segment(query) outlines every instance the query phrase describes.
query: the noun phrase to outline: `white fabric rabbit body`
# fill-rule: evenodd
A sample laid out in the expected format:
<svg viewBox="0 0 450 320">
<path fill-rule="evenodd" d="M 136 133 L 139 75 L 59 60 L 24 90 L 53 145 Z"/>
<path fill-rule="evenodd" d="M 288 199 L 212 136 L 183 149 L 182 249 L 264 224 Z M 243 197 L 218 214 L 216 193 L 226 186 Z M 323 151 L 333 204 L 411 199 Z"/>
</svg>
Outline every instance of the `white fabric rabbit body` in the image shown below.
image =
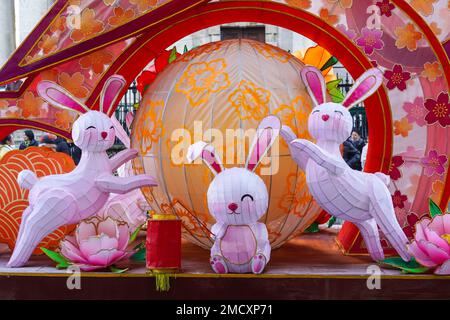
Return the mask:
<svg viewBox="0 0 450 320">
<path fill-rule="evenodd" d="M 26 170 L 19 173 L 18 181 L 21 188 L 29 189 L 29 205 L 23 214 L 15 249 L 8 263 L 8 267 L 19 267 L 25 265 L 35 248 L 44 237 L 62 225 L 77 223 L 81 220 L 96 214 L 104 205 L 111 193 L 123 194 L 144 186 L 156 186 L 156 181 L 152 176 L 144 175 L 128 177 L 115 177 L 112 172 L 123 164 L 137 156 L 137 150 L 127 149 L 109 158 L 106 152 L 115 142 L 115 131 L 112 121 L 106 114 L 118 99 L 121 89 L 127 84 L 121 76 L 111 76 L 106 82 L 101 94 L 100 111 L 92 111 L 63 88 L 51 81 L 43 81 L 38 84 L 38 92 L 41 97 L 54 106 L 79 112 L 83 114 L 73 123 L 72 138 L 74 142 L 82 151 L 82 155 L 79 165 L 71 172 L 66 174 L 54 175 L 38 178 L 34 172 Z M 108 250 L 103 250 L 100 254 L 109 255 Z"/>
<path fill-rule="evenodd" d="M 265 183 L 254 171 L 278 136 L 281 128 L 281 121 L 275 116 L 268 116 L 262 120 L 257 129 L 256 134 L 251 146 L 245 168 L 233 167 L 226 170 L 211 145 L 201 141 L 189 146 L 187 158 L 191 162 L 200 157 L 215 175 L 207 191 L 207 200 L 209 211 L 216 221 L 211 230 L 214 237 L 214 243 L 211 249 L 210 262 L 213 270 L 217 273 L 246 273 L 251 272 L 257 274 L 262 273 L 270 258 L 271 250 L 266 225 L 257 221 L 266 213 L 268 206 L 268 193 Z"/>
<path fill-rule="evenodd" d="M 388 176 L 379 172 L 372 174 L 351 169 L 342 158 L 340 151 L 340 146 L 351 134 L 353 121 L 348 109 L 364 100 L 375 92 L 382 83 L 382 74 L 378 69 L 367 70 L 355 83 L 342 104 L 326 102 L 325 81 L 320 71 L 313 67 L 307 67 L 300 73 L 315 106 L 308 119 L 308 129 L 311 136 L 316 139 L 316 143 L 303 139 L 298 139 L 289 127 L 283 125 L 281 134 L 288 144 L 292 156 L 298 165 L 305 171 L 308 188 L 316 201 L 324 210 L 336 217 L 352 222 L 359 228 L 371 256 L 376 261 L 384 259 L 384 253 L 380 243 L 378 226 L 402 258 L 407 262 L 411 259 L 406 247 L 408 240 L 397 221 L 388 187 L 390 180 Z"/>
</svg>

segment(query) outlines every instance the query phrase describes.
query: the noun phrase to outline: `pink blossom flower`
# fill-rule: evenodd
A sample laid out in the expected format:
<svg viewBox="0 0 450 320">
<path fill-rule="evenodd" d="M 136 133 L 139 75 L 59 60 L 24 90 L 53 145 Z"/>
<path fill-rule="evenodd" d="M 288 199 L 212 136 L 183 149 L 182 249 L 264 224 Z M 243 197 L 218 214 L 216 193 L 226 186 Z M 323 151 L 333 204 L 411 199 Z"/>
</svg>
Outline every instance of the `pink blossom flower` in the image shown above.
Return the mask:
<svg viewBox="0 0 450 320">
<path fill-rule="evenodd" d="M 403 105 L 403 109 L 407 112 L 407 116 L 408 122 L 413 123 L 415 122 L 418 126 L 422 127 L 422 126 L 426 125 L 425 117 L 426 113 L 426 111 L 424 107 L 424 101 L 422 97 L 416 97 L 414 101 L 412 102 L 407 102 Z"/>
<path fill-rule="evenodd" d="M 410 239 L 414 237 L 414 226 L 419 220 L 419 218 L 415 213 L 411 212 L 406 217 L 407 222 L 402 229 L 407 237 Z"/>
<path fill-rule="evenodd" d="M 130 231 L 127 224 L 113 219 L 109 217 L 102 219 L 96 216 L 89 219 L 81 221 L 78 225 L 74 236 L 67 236 L 61 243 L 61 254 L 72 263 L 79 266 L 82 271 L 90 271 L 107 267 L 125 258 L 128 258 L 134 251 L 126 249 L 130 238 Z"/>
<path fill-rule="evenodd" d="M 386 17 L 390 17 L 392 14 L 392 10 L 396 9 L 395 8 L 395 4 L 394 6 L 389 0 L 384 0 L 376 2 L 376 4 L 380 9 L 380 11 L 381 15 L 385 15 Z"/>
<path fill-rule="evenodd" d="M 402 194 L 399 190 L 396 190 L 392 196 L 392 199 L 394 207 L 402 208 L 406 207 L 404 203 L 408 200 L 408 197 L 407 196 Z"/>
<path fill-rule="evenodd" d="M 445 167 L 444 167 L 448 159 L 446 155 L 438 155 L 437 151 L 435 150 L 430 150 L 428 156 L 421 159 L 421 163 L 424 168 L 424 171 L 426 175 L 430 177 L 435 173 L 439 175 L 442 175 L 445 171 Z"/>
<path fill-rule="evenodd" d="M 392 90 L 397 87 L 400 91 L 402 91 L 406 90 L 406 81 L 410 79 L 411 77 L 410 73 L 408 72 L 403 72 L 403 69 L 401 65 L 395 65 L 393 69 L 394 70 L 386 70 L 384 74 L 385 78 L 389 80 L 388 81 L 386 85 L 389 90 Z"/>
<path fill-rule="evenodd" d="M 389 174 L 392 180 L 397 180 L 401 177 L 401 173 L 399 169 L 398 168 L 405 163 L 402 157 L 400 156 L 394 156 L 393 158 L 392 156 L 391 168 L 390 166 Z"/>
<path fill-rule="evenodd" d="M 384 31 L 373 28 L 375 29 L 370 29 L 366 27 L 361 30 L 362 34 L 360 38 L 358 38 L 356 42 L 358 46 L 364 48 L 364 52 L 369 55 L 373 53 L 375 49 L 379 50 L 383 49 L 384 45 L 384 43 L 381 39 L 383 32 Z"/>
<path fill-rule="evenodd" d="M 443 92 L 439 95 L 437 100 L 427 99 L 424 105 L 427 110 L 429 111 L 425 118 L 426 122 L 430 124 L 437 122 L 443 127 L 450 125 L 450 108 L 449 97 L 448 93 Z"/>
<path fill-rule="evenodd" d="M 421 265 L 431 268 L 435 268 L 434 274 L 445 275 L 450 274 L 450 214 L 436 215 L 431 221 L 427 218 L 422 220 L 415 225 L 415 240 L 408 246 L 408 250 Z"/>
</svg>

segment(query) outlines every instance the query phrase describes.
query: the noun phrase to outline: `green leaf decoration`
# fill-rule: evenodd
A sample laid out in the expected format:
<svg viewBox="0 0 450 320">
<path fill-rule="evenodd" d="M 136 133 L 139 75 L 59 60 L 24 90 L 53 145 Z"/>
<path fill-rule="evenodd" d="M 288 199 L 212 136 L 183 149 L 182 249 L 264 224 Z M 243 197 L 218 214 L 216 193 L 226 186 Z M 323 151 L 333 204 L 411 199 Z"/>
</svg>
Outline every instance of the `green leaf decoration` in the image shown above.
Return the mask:
<svg viewBox="0 0 450 320">
<path fill-rule="evenodd" d="M 338 63 L 338 59 L 336 57 L 332 56 L 322 67 L 320 70 L 321 71 L 323 71 L 330 67 L 331 67 Z"/>
<path fill-rule="evenodd" d="M 157 291 L 164 292 L 168 292 L 170 289 L 170 278 L 169 274 L 161 273 L 156 273 L 155 275 L 156 289 Z"/>
<path fill-rule="evenodd" d="M 431 218 L 433 218 L 438 215 L 442 215 L 443 213 L 438 205 L 430 198 L 429 199 L 429 210 Z"/>
<path fill-rule="evenodd" d="M 184 45 L 183 54 L 187 53 L 189 51 L 187 45 Z"/>
<path fill-rule="evenodd" d="M 177 56 L 177 50 L 175 46 L 174 46 L 169 56 L 168 62 L 169 64 L 176 60 Z"/>
<path fill-rule="evenodd" d="M 413 257 L 409 262 L 405 262 L 401 257 L 390 257 L 378 262 L 382 267 L 383 265 L 395 268 L 400 269 L 405 273 L 411 273 L 418 274 L 427 272 L 430 269 L 419 264 Z"/>
<path fill-rule="evenodd" d="M 335 218 L 337 217 L 333 216 L 329 219 L 328 224 L 328 228 L 332 227 L 335 223 L 337 219 Z"/>
<path fill-rule="evenodd" d="M 57 264 L 56 267 L 58 269 L 64 269 L 71 265 L 71 263 L 65 258 L 60 254 L 51 250 L 50 250 L 43 247 L 40 248 L 44 253 L 46 255 Z"/>
<path fill-rule="evenodd" d="M 326 84 L 327 90 L 331 97 L 333 103 L 339 103 L 343 102 L 345 97 L 341 90 L 338 87 L 338 86 L 342 80 L 341 79 L 338 79 L 331 81 Z"/>
<path fill-rule="evenodd" d="M 132 261 L 141 262 L 145 262 L 146 260 L 146 250 L 145 246 L 143 246 L 139 248 L 130 258 Z"/>
<path fill-rule="evenodd" d="M 129 243 L 131 243 L 135 241 L 140 231 L 142 226 L 139 226 L 131 235 L 129 241 Z"/>
<path fill-rule="evenodd" d="M 118 274 L 120 274 L 124 273 L 129 270 L 129 268 L 121 269 L 113 265 L 112 264 L 109 268 L 111 272 Z"/>
<path fill-rule="evenodd" d="M 305 231 L 307 233 L 315 233 L 319 232 L 319 224 L 317 222 L 313 222 Z"/>
</svg>

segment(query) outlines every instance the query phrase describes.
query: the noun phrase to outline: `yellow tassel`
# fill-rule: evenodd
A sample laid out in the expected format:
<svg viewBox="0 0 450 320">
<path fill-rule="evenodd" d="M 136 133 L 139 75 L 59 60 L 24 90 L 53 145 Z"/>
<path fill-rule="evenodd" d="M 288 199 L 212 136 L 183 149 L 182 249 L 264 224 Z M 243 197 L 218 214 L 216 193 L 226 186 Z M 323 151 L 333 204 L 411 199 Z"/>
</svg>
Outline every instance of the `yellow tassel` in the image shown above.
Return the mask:
<svg viewBox="0 0 450 320">
<path fill-rule="evenodd" d="M 156 290 L 165 292 L 169 291 L 170 287 L 170 278 L 169 274 L 165 273 L 155 273 Z"/>
</svg>

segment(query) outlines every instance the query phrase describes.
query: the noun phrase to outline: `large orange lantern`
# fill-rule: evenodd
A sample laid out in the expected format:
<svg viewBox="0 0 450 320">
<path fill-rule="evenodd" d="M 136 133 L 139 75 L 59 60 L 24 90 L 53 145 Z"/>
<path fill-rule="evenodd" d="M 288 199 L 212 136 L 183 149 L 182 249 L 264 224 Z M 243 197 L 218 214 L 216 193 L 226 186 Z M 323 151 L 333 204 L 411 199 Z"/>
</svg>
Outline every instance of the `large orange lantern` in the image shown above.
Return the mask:
<svg viewBox="0 0 450 320">
<path fill-rule="evenodd" d="M 208 212 L 206 200 L 207 189 L 212 178 L 209 170 L 200 164 L 187 165 L 186 152 L 189 144 L 202 140 L 211 142 L 223 160 L 225 167 L 244 166 L 245 157 L 255 129 L 262 118 L 269 114 L 278 115 L 284 124 L 290 126 L 299 137 L 310 139 L 307 132 L 307 118 L 312 108 L 311 101 L 299 76 L 304 64 L 292 55 L 276 47 L 251 40 L 229 40 L 205 44 L 182 55 L 164 69 L 147 90 L 137 112 L 132 134 L 132 147 L 139 150 L 139 156 L 134 163 L 136 172 L 151 174 L 159 179 L 158 187 L 144 188 L 143 192 L 155 212 L 175 214 L 181 219 L 183 226 L 183 237 L 207 249 L 212 245 L 210 229 L 215 220 Z M 267 226 L 272 247 L 276 248 L 305 230 L 314 221 L 321 211 L 308 192 L 304 174 L 290 158 L 287 146 L 280 138 L 274 145 L 261 166 L 256 171 L 266 183 L 270 195 L 268 212 L 261 219 Z"/>
</svg>

